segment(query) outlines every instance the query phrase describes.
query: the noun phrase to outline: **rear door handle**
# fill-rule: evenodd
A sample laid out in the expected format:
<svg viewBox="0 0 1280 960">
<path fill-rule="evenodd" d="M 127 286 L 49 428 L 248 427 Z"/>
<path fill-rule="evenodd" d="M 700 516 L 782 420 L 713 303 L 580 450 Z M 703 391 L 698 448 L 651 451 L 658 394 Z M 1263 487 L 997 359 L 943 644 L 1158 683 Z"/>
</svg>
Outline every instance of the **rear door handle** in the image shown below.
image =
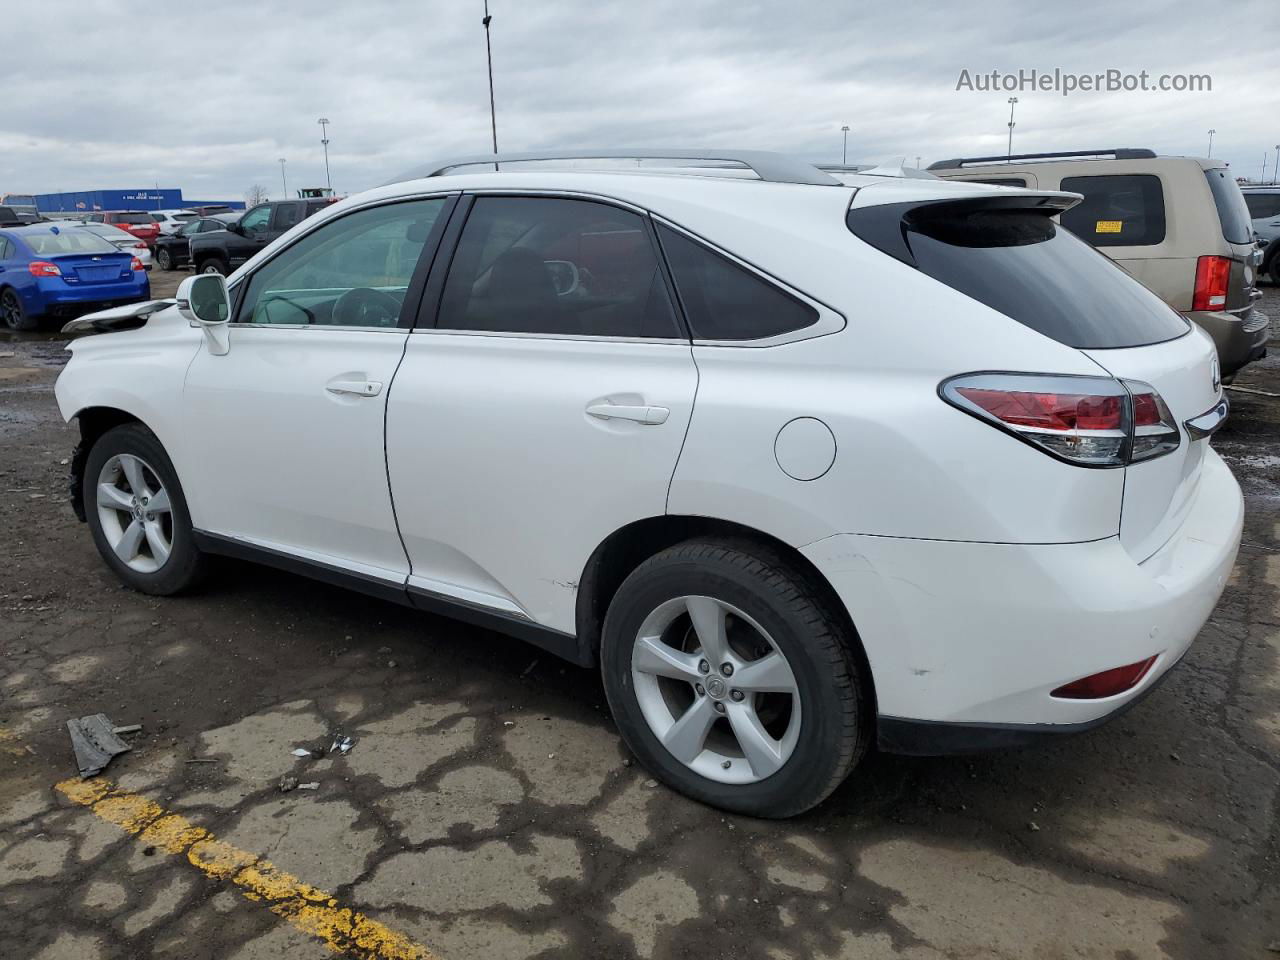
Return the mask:
<svg viewBox="0 0 1280 960">
<path fill-rule="evenodd" d="M 348 395 L 366 397 L 373 397 L 380 394 L 383 384 L 375 381 L 340 381 L 333 381 L 326 385 L 326 390 L 335 395 Z"/>
<path fill-rule="evenodd" d="M 588 414 L 601 420 L 619 419 L 628 420 L 647 425 L 656 425 L 664 423 L 669 417 L 670 411 L 667 407 L 644 405 L 623 405 L 607 403 L 594 403 L 585 408 Z"/>
</svg>

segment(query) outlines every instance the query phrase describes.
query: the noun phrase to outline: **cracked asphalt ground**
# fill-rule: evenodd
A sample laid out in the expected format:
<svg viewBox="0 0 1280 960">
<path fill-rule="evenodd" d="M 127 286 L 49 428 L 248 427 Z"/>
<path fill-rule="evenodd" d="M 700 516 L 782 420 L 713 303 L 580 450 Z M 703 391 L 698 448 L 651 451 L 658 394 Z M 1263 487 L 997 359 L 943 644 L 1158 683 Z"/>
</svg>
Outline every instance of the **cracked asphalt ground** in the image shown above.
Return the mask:
<svg viewBox="0 0 1280 960">
<path fill-rule="evenodd" d="M 1280 399 L 1236 390 L 1232 418 L 1215 442 L 1241 479 L 1247 500 L 1245 542 L 1225 596 L 1181 667 L 1147 700 L 1106 728 L 1042 748 L 959 759 L 872 757 L 816 812 L 786 823 L 727 816 L 670 794 L 630 762 L 608 717 L 597 677 L 512 640 L 256 566 L 227 563 L 200 593 L 161 601 L 120 588 L 64 500 L 64 474 L 75 431 L 60 423 L 50 389 L 64 357 L 56 338 L 0 339 L 0 524 L 7 533 L 0 583 L 0 956 L 19 958 L 279 958 L 365 957 L 512 958 L 1034 958 L 1265 957 L 1280 932 Z M 79 787 L 64 721 L 97 712 L 144 729 L 101 778 Z M 1238 386 L 1280 394 L 1280 355 L 1247 370 Z M 353 737 L 352 751 L 296 759 L 294 747 L 328 749 L 335 732 Z M 279 792 L 284 775 L 319 787 Z M 1280 317 L 1280 289 L 1268 289 L 1269 312 Z"/>
</svg>

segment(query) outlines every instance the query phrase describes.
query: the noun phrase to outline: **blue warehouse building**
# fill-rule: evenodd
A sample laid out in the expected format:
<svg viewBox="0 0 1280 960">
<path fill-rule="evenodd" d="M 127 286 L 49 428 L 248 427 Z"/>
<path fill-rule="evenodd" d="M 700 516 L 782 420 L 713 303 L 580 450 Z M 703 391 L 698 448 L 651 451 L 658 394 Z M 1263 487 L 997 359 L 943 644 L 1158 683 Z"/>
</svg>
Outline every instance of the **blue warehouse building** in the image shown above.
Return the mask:
<svg viewBox="0 0 1280 960">
<path fill-rule="evenodd" d="M 243 209 L 245 205 L 243 201 L 223 200 L 196 200 L 183 198 L 181 189 L 173 188 L 147 189 L 99 190 L 79 191 L 34 195 L 35 204 L 40 213 L 68 213 L 102 211 L 174 209 L 217 204 L 224 204 L 234 209 Z"/>
</svg>

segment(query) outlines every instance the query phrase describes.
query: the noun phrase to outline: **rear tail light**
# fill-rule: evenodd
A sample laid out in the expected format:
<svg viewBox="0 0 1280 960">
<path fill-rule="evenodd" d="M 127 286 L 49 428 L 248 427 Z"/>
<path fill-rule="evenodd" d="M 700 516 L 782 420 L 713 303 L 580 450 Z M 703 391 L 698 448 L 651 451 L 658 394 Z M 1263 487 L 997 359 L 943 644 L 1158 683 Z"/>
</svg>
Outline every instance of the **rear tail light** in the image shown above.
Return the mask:
<svg viewBox="0 0 1280 960">
<path fill-rule="evenodd" d="M 40 277 L 54 277 L 61 276 L 61 269 L 55 264 L 50 262 L 37 260 L 29 262 L 28 267 L 29 271 L 33 276 Z"/>
<path fill-rule="evenodd" d="M 1221 310 L 1225 307 L 1232 261 L 1228 257 L 1216 256 L 1202 256 L 1198 257 L 1192 306 L 1193 311 Z"/>
<path fill-rule="evenodd" d="M 994 373 L 962 375 L 944 382 L 939 390 L 945 401 L 1068 463 L 1094 467 L 1117 467 L 1167 454 L 1178 448 L 1181 434 L 1166 404 L 1153 387 L 1140 382 L 1102 377 Z"/>
<path fill-rule="evenodd" d="M 145 269 L 141 260 L 136 256 L 131 259 L 131 271 L 140 271 Z"/>
<path fill-rule="evenodd" d="M 1057 698 L 1070 699 L 1099 699 L 1113 696 L 1131 689 L 1138 685 L 1157 660 L 1158 655 L 1154 655 L 1144 660 L 1124 666 L 1114 668 L 1085 677 L 1054 689 L 1050 695 Z"/>
</svg>

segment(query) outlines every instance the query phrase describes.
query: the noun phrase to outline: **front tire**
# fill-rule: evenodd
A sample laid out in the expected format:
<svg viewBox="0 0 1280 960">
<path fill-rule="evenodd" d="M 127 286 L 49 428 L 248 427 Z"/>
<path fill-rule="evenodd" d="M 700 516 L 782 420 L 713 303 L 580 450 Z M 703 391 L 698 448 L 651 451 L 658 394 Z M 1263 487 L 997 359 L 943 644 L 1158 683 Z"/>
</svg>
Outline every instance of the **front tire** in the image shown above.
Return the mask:
<svg viewBox="0 0 1280 960">
<path fill-rule="evenodd" d="M 17 292 L 10 288 L 0 293 L 0 313 L 9 329 L 20 331 L 32 331 L 38 329 L 38 319 L 28 315 Z"/>
<path fill-rule="evenodd" d="M 201 262 L 196 272 L 203 274 L 217 274 L 225 276 L 229 273 L 229 268 L 227 262 L 223 259 L 219 257 L 210 257 L 201 261 Z"/>
<path fill-rule="evenodd" d="M 748 815 L 776 818 L 794 816 L 823 801 L 845 778 L 868 749 L 873 725 L 872 698 L 854 652 L 857 640 L 811 582 L 780 552 L 766 545 L 730 540 L 692 540 L 663 551 L 641 564 L 623 583 L 609 606 L 602 637 L 601 664 L 606 694 L 623 739 L 646 768 L 676 790 L 705 803 Z"/>
<path fill-rule="evenodd" d="M 205 566 L 205 558 L 195 545 L 191 521 L 183 491 L 169 458 L 157 438 L 141 424 L 131 423 L 108 430 L 93 445 L 85 463 L 83 503 L 93 540 L 106 563 L 126 585 L 154 596 L 178 593 L 199 579 Z"/>
</svg>

